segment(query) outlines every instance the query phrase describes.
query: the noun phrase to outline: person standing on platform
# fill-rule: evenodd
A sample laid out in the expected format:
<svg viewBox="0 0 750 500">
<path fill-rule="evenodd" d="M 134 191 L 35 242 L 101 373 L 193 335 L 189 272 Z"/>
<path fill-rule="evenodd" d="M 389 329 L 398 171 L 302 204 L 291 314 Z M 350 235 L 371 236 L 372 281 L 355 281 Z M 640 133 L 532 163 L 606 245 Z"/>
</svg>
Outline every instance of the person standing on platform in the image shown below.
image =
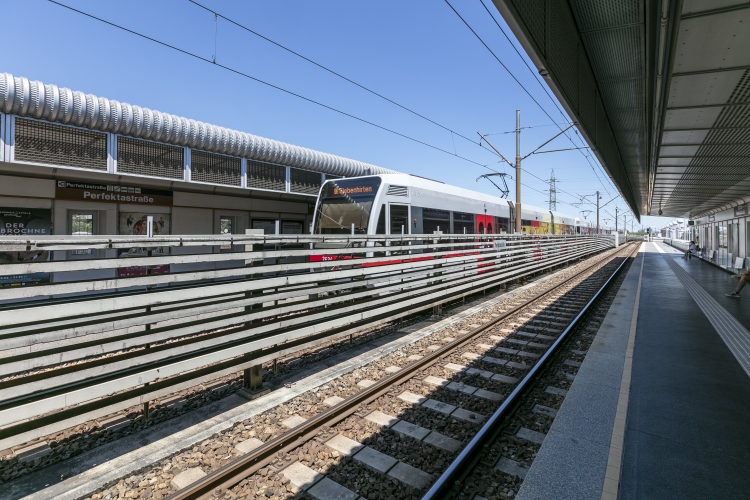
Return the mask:
<svg viewBox="0 0 750 500">
<path fill-rule="evenodd" d="M 726 296 L 739 298 L 741 290 L 750 279 L 750 268 L 745 273 L 732 275 L 732 277 L 740 280 L 734 292 L 725 294 Z"/>
</svg>

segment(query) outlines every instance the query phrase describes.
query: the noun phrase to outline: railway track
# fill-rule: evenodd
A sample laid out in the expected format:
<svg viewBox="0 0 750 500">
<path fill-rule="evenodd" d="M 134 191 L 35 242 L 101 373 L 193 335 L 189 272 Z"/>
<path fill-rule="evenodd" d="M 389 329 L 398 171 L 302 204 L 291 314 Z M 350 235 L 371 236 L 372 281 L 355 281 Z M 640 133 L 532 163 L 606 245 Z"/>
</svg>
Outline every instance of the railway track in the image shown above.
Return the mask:
<svg viewBox="0 0 750 500">
<path fill-rule="evenodd" d="M 572 279 L 558 283 L 524 301 L 496 314 L 494 319 L 469 331 L 459 331 L 459 338 L 445 338 L 446 345 L 428 347 L 429 354 L 411 356 L 409 365 L 391 368 L 392 374 L 376 382 L 361 380 L 361 390 L 345 399 L 333 397 L 331 408 L 306 420 L 298 415 L 291 415 L 282 423 L 291 429 L 264 443 L 254 438 L 246 440 L 254 449 L 201 479 L 185 477 L 193 468 L 181 471 L 186 482 L 193 481 L 172 495 L 171 499 L 223 498 L 286 498 L 300 493 L 313 498 L 419 498 L 429 489 L 428 497 L 439 498 L 454 485 L 457 471 L 479 460 L 493 426 L 508 414 L 573 328 L 637 246 L 629 245 L 594 262 Z M 172 485 L 180 486 L 180 476 L 175 474 Z M 566 391 L 566 382 L 562 381 L 559 391 Z M 539 438 L 528 428 L 530 439 Z"/>
</svg>

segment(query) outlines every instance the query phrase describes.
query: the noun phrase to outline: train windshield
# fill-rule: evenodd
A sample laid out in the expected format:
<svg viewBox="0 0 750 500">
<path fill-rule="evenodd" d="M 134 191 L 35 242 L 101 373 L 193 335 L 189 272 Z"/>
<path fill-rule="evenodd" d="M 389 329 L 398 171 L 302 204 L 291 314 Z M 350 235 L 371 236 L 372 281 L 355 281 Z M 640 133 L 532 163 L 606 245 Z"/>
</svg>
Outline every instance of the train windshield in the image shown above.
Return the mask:
<svg viewBox="0 0 750 500">
<path fill-rule="evenodd" d="M 381 182 L 380 177 L 368 177 L 366 178 L 357 178 L 332 180 L 325 183 L 322 189 L 315 219 L 315 227 L 314 234 L 351 234 L 354 226 L 354 234 L 366 234 L 374 201 Z"/>
</svg>

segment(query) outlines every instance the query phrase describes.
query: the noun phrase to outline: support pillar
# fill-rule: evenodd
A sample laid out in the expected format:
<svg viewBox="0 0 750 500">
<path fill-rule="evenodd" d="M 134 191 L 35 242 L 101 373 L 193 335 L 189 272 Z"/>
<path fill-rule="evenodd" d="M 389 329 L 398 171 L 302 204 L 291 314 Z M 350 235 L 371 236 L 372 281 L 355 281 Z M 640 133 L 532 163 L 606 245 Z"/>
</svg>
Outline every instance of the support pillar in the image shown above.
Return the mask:
<svg viewBox="0 0 750 500">
<path fill-rule="evenodd" d="M 237 393 L 241 396 L 251 400 L 258 398 L 270 392 L 270 388 L 264 388 L 262 382 L 262 365 L 258 364 L 244 370 L 243 375 L 243 388 Z"/>
</svg>

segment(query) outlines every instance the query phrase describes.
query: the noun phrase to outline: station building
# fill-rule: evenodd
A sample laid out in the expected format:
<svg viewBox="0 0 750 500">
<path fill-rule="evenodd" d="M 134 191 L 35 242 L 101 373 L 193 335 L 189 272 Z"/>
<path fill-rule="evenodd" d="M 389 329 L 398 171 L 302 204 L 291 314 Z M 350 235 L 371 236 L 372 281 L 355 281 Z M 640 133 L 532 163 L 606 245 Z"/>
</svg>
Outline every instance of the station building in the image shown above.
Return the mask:
<svg viewBox="0 0 750 500">
<path fill-rule="evenodd" d="M 174 235 L 244 233 L 246 228 L 263 229 L 266 234 L 308 234 L 316 197 L 324 179 L 394 172 L 377 166 L 121 102 L 6 74 L 0 74 L 0 215 L 3 235 L 146 234 L 145 216 L 154 216 L 154 234 Z"/>
</svg>

